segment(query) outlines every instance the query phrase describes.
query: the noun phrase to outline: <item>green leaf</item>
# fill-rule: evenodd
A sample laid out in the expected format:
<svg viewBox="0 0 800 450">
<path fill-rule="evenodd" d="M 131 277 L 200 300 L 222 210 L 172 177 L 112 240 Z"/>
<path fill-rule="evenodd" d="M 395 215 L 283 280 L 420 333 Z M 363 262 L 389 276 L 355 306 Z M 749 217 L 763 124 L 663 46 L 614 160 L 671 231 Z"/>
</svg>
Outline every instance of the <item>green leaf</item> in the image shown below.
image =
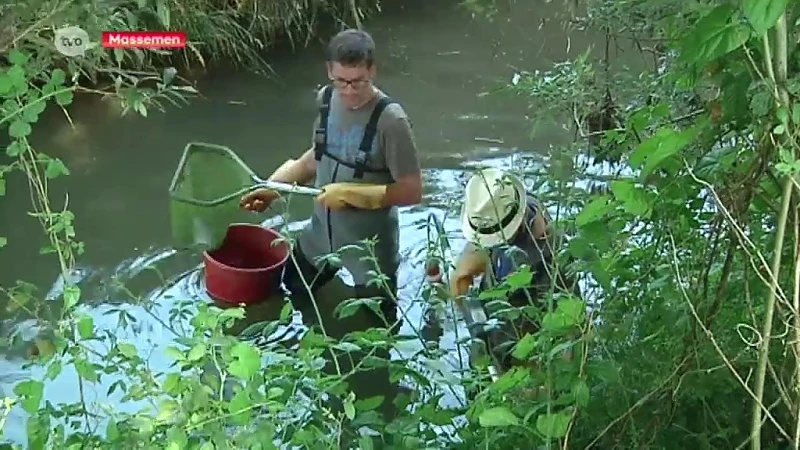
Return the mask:
<svg viewBox="0 0 800 450">
<path fill-rule="evenodd" d="M 176 361 L 180 362 L 185 361 L 185 357 L 183 352 L 181 350 L 174 346 L 170 346 L 165 349 L 165 354 L 169 357 Z"/>
<path fill-rule="evenodd" d="M 283 322 L 287 321 L 291 316 L 294 310 L 291 302 L 286 302 L 282 308 L 280 314 L 280 318 L 278 319 L 282 322 Z"/>
<path fill-rule="evenodd" d="M 576 404 L 581 407 L 585 407 L 589 404 L 590 393 L 589 389 L 587 385 L 583 380 L 580 380 L 573 386 L 572 391 Z"/>
<path fill-rule="evenodd" d="M 637 146 L 631 155 L 628 162 L 631 168 L 635 170 L 641 167 L 641 176 L 646 177 L 656 169 L 662 161 L 678 152 L 691 143 L 699 131 L 701 127 L 693 127 L 677 133 L 673 128 L 663 128 L 659 130 L 652 136 Z"/>
<path fill-rule="evenodd" d="M 44 386 L 43 382 L 32 380 L 24 381 L 18 384 L 14 388 L 14 393 L 18 396 L 23 398 L 22 405 L 23 409 L 30 414 L 34 414 L 38 409 L 43 396 Z"/>
<path fill-rule="evenodd" d="M 110 419 L 107 424 L 106 429 L 106 437 L 108 441 L 113 442 L 117 440 L 121 435 L 118 427 L 116 421 Z"/>
<path fill-rule="evenodd" d="M 84 359 L 76 359 L 74 363 L 74 367 L 76 371 L 80 376 L 82 378 L 90 382 L 95 383 L 99 381 L 99 377 L 96 369 L 94 365 L 88 361 Z"/>
<path fill-rule="evenodd" d="M 239 342 L 233 348 L 231 353 L 235 360 L 229 365 L 228 369 L 231 374 L 241 379 L 249 379 L 257 373 L 261 365 L 261 359 L 259 351 L 251 345 L 243 342 Z"/>
<path fill-rule="evenodd" d="M 6 190 L 6 180 L 2 179 L 0 179 L 0 196 L 5 196 L 7 191 Z"/>
<path fill-rule="evenodd" d="M 166 393 L 174 396 L 178 394 L 178 387 L 180 386 L 181 378 L 180 374 L 174 373 L 170 373 L 166 377 L 162 387 Z"/>
<path fill-rule="evenodd" d="M 166 4 L 165 0 L 156 0 L 156 8 L 157 16 L 160 20 L 161 24 L 165 29 L 169 29 L 171 20 L 170 19 L 170 8 Z"/>
<path fill-rule="evenodd" d="M 606 195 L 602 195 L 593 198 L 592 201 L 585 205 L 576 218 L 576 225 L 583 226 L 601 219 L 607 214 L 610 209 L 608 202 L 610 197 Z"/>
<path fill-rule="evenodd" d="M 768 30 L 774 26 L 781 14 L 785 11 L 788 4 L 788 0 L 743 0 L 742 5 L 745 16 L 756 34 L 760 36 L 765 34 Z"/>
<path fill-rule="evenodd" d="M 591 361 L 587 365 L 587 373 L 590 377 L 594 377 L 605 383 L 616 383 L 620 381 L 619 372 L 617 368 L 612 361 L 606 360 Z"/>
<path fill-rule="evenodd" d="M 32 132 L 32 128 L 28 123 L 20 119 L 18 119 L 13 121 L 9 127 L 9 134 L 12 138 L 17 139 L 25 138 Z"/>
<path fill-rule="evenodd" d="M 6 246 L 7 244 L 7 238 L 5 237 L 0 237 L 0 248 L 2 248 Z"/>
<path fill-rule="evenodd" d="M 564 316 L 568 325 L 576 325 L 582 323 L 586 310 L 586 306 L 583 301 L 575 298 L 566 298 L 559 301 L 556 310 L 556 312 Z"/>
<path fill-rule="evenodd" d="M 7 95 L 11 91 L 13 87 L 13 83 L 11 77 L 4 73 L 0 73 L 0 96 Z"/>
<path fill-rule="evenodd" d="M 356 401 L 355 405 L 357 410 L 362 411 L 369 411 L 373 410 L 377 408 L 382 404 L 384 400 L 384 396 L 380 395 L 365 399 Z"/>
<path fill-rule="evenodd" d="M 171 421 L 177 414 L 180 410 L 180 406 L 175 400 L 171 399 L 168 399 L 161 401 L 158 407 L 158 413 L 155 419 L 155 422 L 165 423 Z"/>
<path fill-rule="evenodd" d="M 177 70 L 173 67 L 168 67 L 163 70 L 162 76 L 162 80 L 165 86 L 167 86 L 171 84 L 177 74 Z"/>
<path fill-rule="evenodd" d="M 37 122 L 40 114 L 46 109 L 46 101 L 36 98 L 31 101 L 22 111 L 22 119 L 29 124 Z"/>
<path fill-rule="evenodd" d="M 610 188 L 615 197 L 623 206 L 627 213 L 636 216 L 646 216 L 650 210 L 649 200 L 643 188 L 636 186 L 633 182 L 625 180 L 617 180 L 611 182 Z"/>
<path fill-rule="evenodd" d="M 18 66 L 22 66 L 26 65 L 29 59 L 28 55 L 20 51 L 15 49 L 15 50 L 10 51 L 7 57 L 9 61 L 13 65 Z"/>
<path fill-rule="evenodd" d="M 228 405 L 229 414 L 231 412 L 233 422 L 237 425 L 246 425 L 251 420 L 252 405 L 252 401 L 245 390 L 241 389 L 234 396 Z"/>
<path fill-rule="evenodd" d="M 519 425 L 520 421 L 508 407 L 502 406 L 492 407 L 481 412 L 479 416 L 479 424 L 483 427 L 505 427 Z"/>
<path fill-rule="evenodd" d="M 198 343 L 191 349 L 187 357 L 188 361 L 197 361 L 203 358 L 206 353 L 206 345 L 203 343 Z"/>
<path fill-rule="evenodd" d="M 79 321 L 78 326 L 78 333 L 82 339 L 91 339 L 94 335 L 94 325 L 92 317 L 86 316 Z"/>
<path fill-rule="evenodd" d="M 61 106 L 66 106 L 72 103 L 74 95 L 71 90 L 66 90 L 64 91 L 58 92 L 55 96 L 56 103 Z"/>
<path fill-rule="evenodd" d="M 75 286 L 69 286 L 64 289 L 63 297 L 64 299 L 64 309 L 69 310 L 73 308 L 77 304 L 79 300 L 81 295 L 81 291 L 79 287 Z"/>
<path fill-rule="evenodd" d="M 57 68 L 52 71 L 50 75 L 50 83 L 57 85 L 62 85 L 66 80 L 66 76 L 65 72 L 61 69 Z"/>
<path fill-rule="evenodd" d="M 138 354 L 137 348 L 133 345 L 129 343 L 118 343 L 116 346 L 118 351 L 125 357 L 129 359 L 135 358 Z"/>
<path fill-rule="evenodd" d="M 18 92 L 24 88 L 27 87 L 28 83 L 25 71 L 21 67 L 17 66 L 13 66 L 7 71 L 13 90 L 14 88 Z"/>
<path fill-rule="evenodd" d="M 514 290 L 530 286 L 533 278 L 533 274 L 529 265 L 524 265 L 516 271 L 509 275 L 505 278 L 504 282 L 510 289 Z"/>
<path fill-rule="evenodd" d="M 11 157 L 17 157 L 25 151 L 25 147 L 23 145 L 20 141 L 13 141 L 6 149 L 6 154 Z"/>
<path fill-rule="evenodd" d="M 344 411 L 345 415 L 349 420 L 353 420 L 355 417 L 356 411 L 354 403 L 353 404 L 354 395 L 351 394 L 345 399 L 344 404 Z"/>
<path fill-rule="evenodd" d="M 535 336 L 529 333 L 527 333 L 522 339 L 517 342 L 512 353 L 513 358 L 523 361 L 526 360 L 535 348 L 537 342 Z"/>
<path fill-rule="evenodd" d="M 49 179 L 54 179 L 62 175 L 69 175 L 70 173 L 64 162 L 57 158 L 51 158 L 48 162 L 45 172 L 45 176 Z"/>
<path fill-rule="evenodd" d="M 560 413 L 554 413 L 542 414 L 537 417 L 536 426 L 537 430 L 543 435 L 548 438 L 553 439 L 563 438 L 566 434 L 569 428 L 571 415 L 564 412 Z"/>
<path fill-rule="evenodd" d="M 682 43 L 682 49 L 680 57 L 689 63 L 702 64 L 712 61 L 742 46 L 750 38 L 750 29 L 747 25 L 740 23 L 734 15 L 738 13 L 732 4 L 723 4 L 718 6 L 697 22 L 691 32 L 687 34 Z"/>
</svg>

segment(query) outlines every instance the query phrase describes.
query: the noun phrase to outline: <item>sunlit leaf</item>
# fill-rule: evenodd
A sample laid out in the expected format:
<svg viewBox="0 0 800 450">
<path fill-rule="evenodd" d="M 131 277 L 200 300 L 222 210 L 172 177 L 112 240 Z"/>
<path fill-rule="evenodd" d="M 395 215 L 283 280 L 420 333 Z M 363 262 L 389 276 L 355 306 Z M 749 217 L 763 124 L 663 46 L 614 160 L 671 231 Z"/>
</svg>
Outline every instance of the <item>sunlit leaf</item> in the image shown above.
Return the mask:
<svg viewBox="0 0 800 450">
<path fill-rule="evenodd" d="M 602 195 L 596 197 L 590 202 L 584 206 L 584 207 L 575 219 L 576 225 L 583 226 L 601 219 L 607 214 L 610 209 L 608 202 L 610 197 L 606 195 Z"/>
<path fill-rule="evenodd" d="M 615 197 L 623 206 L 627 213 L 636 216 L 646 216 L 650 209 L 649 199 L 643 189 L 632 182 L 627 180 L 616 180 L 611 182 L 611 190 Z"/>
<path fill-rule="evenodd" d="M 14 387 L 14 392 L 17 396 L 22 397 L 22 406 L 24 410 L 30 414 L 34 414 L 38 409 L 42 399 L 44 390 L 44 385 L 42 382 L 34 380 L 27 380 L 29 381 L 24 381 L 18 384 Z"/>
<path fill-rule="evenodd" d="M 671 128 L 662 128 L 648 139 L 639 144 L 629 158 L 629 165 L 634 169 L 639 169 L 641 166 L 642 177 L 645 177 L 654 171 L 662 161 L 678 152 L 691 143 L 700 130 L 700 126 L 694 127 L 678 132 Z"/>
<path fill-rule="evenodd" d="M 94 335 L 94 323 L 92 317 L 88 316 L 84 316 L 78 323 L 78 330 L 79 334 L 82 339 L 91 339 Z"/>
<path fill-rule="evenodd" d="M 526 360 L 536 347 L 536 339 L 533 334 L 527 333 L 522 339 L 517 342 L 511 355 L 516 359 L 521 360 Z"/>
<path fill-rule="evenodd" d="M 492 407 L 481 412 L 478 419 L 481 427 L 505 427 L 519 425 L 520 421 L 508 407 L 502 406 Z"/>
<path fill-rule="evenodd" d="M 681 58 L 690 63 L 701 64 L 714 60 L 742 46 L 750 37 L 750 28 L 738 20 L 738 12 L 732 4 L 723 4 L 718 6 L 697 22 L 691 32 L 687 34 L 683 41 Z"/>
<path fill-rule="evenodd" d="M 228 367 L 229 372 L 236 377 L 243 379 L 249 379 L 257 373 L 261 365 L 261 359 L 259 351 L 252 345 L 242 342 L 235 345 L 231 351 L 232 356 L 235 358 Z"/>
<path fill-rule="evenodd" d="M 63 297 L 64 299 L 64 309 L 69 310 L 75 306 L 78 302 L 81 295 L 81 291 L 79 287 L 72 285 L 74 286 L 69 286 L 64 289 Z"/>
<path fill-rule="evenodd" d="M 245 425 L 250 421 L 252 414 L 252 401 L 246 391 L 241 388 L 233 397 L 228 405 L 228 409 L 232 416 L 234 423 L 238 425 Z"/>
<path fill-rule="evenodd" d="M 188 361 L 198 361 L 203 358 L 206 353 L 206 345 L 201 342 L 196 344 L 190 351 L 187 357 Z"/>
<path fill-rule="evenodd" d="M 124 356 L 129 359 L 138 356 L 138 352 L 137 348 L 133 345 L 128 343 L 118 343 L 116 346 L 119 352 Z"/>
<path fill-rule="evenodd" d="M 93 383 L 99 382 L 99 376 L 97 372 L 97 369 L 91 362 L 84 359 L 76 359 L 74 363 L 74 367 L 79 376 L 84 379 Z"/>
<path fill-rule="evenodd" d="M 761 35 L 765 34 L 768 30 L 774 26 L 781 14 L 785 11 L 788 4 L 788 0 L 742 0 L 742 6 L 745 16 L 752 27 L 756 34 Z"/>
</svg>

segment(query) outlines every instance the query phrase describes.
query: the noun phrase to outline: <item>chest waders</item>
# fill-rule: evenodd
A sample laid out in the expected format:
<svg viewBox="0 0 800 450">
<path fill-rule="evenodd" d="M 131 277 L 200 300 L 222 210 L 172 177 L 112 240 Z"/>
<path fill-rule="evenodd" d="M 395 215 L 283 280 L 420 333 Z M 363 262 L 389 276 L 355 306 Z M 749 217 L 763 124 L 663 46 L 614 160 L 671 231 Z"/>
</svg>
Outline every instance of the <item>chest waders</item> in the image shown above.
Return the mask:
<svg viewBox="0 0 800 450">
<path fill-rule="evenodd" d="M 331 178 L 321 181 L 325 184 L 329 183 L 359 181 L 371 183 L 387 184 L 391 179 L 391 172 L 387 166 L 377 167 L 370 162 L 373 145 L 378 133 L 378 123 L 385 109 L 396 102 L 387 96 L 381 96 L 377 101 L 365 126 L 364 133 L 352 162 L 344 159 L 348 149 L 344 149 L 341 157 L 328 150 L 328 131 L 332 97 L 334 89 L 330 84 L 323 88 L 321 105 L 319 109 L 319 124 L 314 133 L 314 155 L 319 167 L 321 162 L 327 158 L 332 166 L 328 171 Z M 396 306 L 383 287 L 370 285 L 356 281 L 356 296 L 360 298 L 379 297 L 385 299 L 381 303 L 381 309 L 387 321 L 391 324 L 396 318 Z M 331 209 L 325 208 L 326 230 L 330 253 L 338 251 L 338 246 L 334 241 L 334 227 L 331 222 Z M 389 288 L 393 296 L 396 291 L 396 273 L 390 273 L 388 282 Z M 352 170 L 352 176 L 342 176 L 339 169 L 343 166 Z M 378 143 L 376 150 L 380 147 Z"/>
<path fill-rule="evenodd" d="M 377 128 L 380 117 L 386 108 L 395 102 L 390 97 L 381 97 L 375 105 L 365 129 L 354 163 L 345 160 L 329 152 L 327 148 L 328 139 L 328 123 L 333 89 L 331 85 L 323 87 L 322 104 L 319 110 L 320 119 L 319 125 L 315 131 L 314 146 L 315 161 L 319 162 L 325 157 L 332 159 L 335 163 L 329 183 L 334 183 L 338 181 L 350 181 L 348 180 L 336 180 L 340 165 L 353 169 L 354 173 L 352 178 L 356 180 L 363 179 L 364 173 L 371 173 L 390 174 L 389 168 L 370 168 L 368 164 L 373 142 L 377 134 Z M 331 254 L 337 250 L 333 243 L 333 232 L 331 224 L 331 210 L 326 207 L 327 221 L 327 232 Z"/>
</svg>

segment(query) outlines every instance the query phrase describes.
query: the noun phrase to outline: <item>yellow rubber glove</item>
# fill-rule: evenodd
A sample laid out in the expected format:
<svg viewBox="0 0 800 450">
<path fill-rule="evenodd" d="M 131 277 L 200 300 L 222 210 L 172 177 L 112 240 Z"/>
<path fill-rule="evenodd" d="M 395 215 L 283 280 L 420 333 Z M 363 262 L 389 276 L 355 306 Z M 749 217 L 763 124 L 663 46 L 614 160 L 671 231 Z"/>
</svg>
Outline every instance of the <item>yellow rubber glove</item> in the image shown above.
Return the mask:
<svg viewBox="0 0 800 450">
<path fill-rule="evenodd" d="M 369 210 L 376 210 L 384 207 L 383 202 L 386 193 L 387 185 L 382 185 L 368 184 L 345 182 L 329 184 L 323 188 L 323 192 L 316 197 L 316 200 L 331 210 L 338 210 L 350 207 Z"/>
</svg>

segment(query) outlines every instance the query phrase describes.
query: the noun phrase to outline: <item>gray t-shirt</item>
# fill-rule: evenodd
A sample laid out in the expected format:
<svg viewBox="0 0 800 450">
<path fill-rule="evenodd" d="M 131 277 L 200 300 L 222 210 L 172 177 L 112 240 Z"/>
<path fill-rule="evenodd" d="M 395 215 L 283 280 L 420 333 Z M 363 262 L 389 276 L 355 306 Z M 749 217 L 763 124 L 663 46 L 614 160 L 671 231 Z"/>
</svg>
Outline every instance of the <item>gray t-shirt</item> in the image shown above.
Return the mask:
<svg viewBox="0 0 800 450">
<path fill-rule="evenodd" d="M 375 251 L 380 269 L 386 275 L 395 276 L 399 265 L 399 227 L 396 207 L 372 211 L 356 209 L 332 211 L 317 203 L 314 207 L 311 222 L 300 235 L 300 247 L 311 261 L 350 245 L 357 245 L 360 240 L 378 237 Z M 367 168 L 384 169 L 383 173 L 365 172 L 362 179 L 355 179 L 353 169 L 327 156 L 317 163 L 315 187 L 322 187 L 333 182 L 355 182 L 375 184 L 390 184 L 400 178 L 421 172 L 415 141 L 408 116 L 402 107 L 395 103 L 386 107 L 377 123 L 377 131 L 367 163 Z M 372 101 L 357 110 L 351 110 L 342 106 L 335 88 L 331 100 L 328 124 L 327 151 L 341 161 L 353 164 L 372 111 L 380 98 L 386 96 L 381 90 Z M 355 284 L 366 284 L 371 277 L 366 273 L 375 269 L 373 262 L 362 260 L 366 254 L 362 251 L 347 251 L 342 253 L 342 263 L 352 273 Z M 318 115 L 312 130 L 312 136 L 320 120 Z M 321 90 L 317 98 L 317 104 L 321 106 L 322 94 Z"/>
</svg>

